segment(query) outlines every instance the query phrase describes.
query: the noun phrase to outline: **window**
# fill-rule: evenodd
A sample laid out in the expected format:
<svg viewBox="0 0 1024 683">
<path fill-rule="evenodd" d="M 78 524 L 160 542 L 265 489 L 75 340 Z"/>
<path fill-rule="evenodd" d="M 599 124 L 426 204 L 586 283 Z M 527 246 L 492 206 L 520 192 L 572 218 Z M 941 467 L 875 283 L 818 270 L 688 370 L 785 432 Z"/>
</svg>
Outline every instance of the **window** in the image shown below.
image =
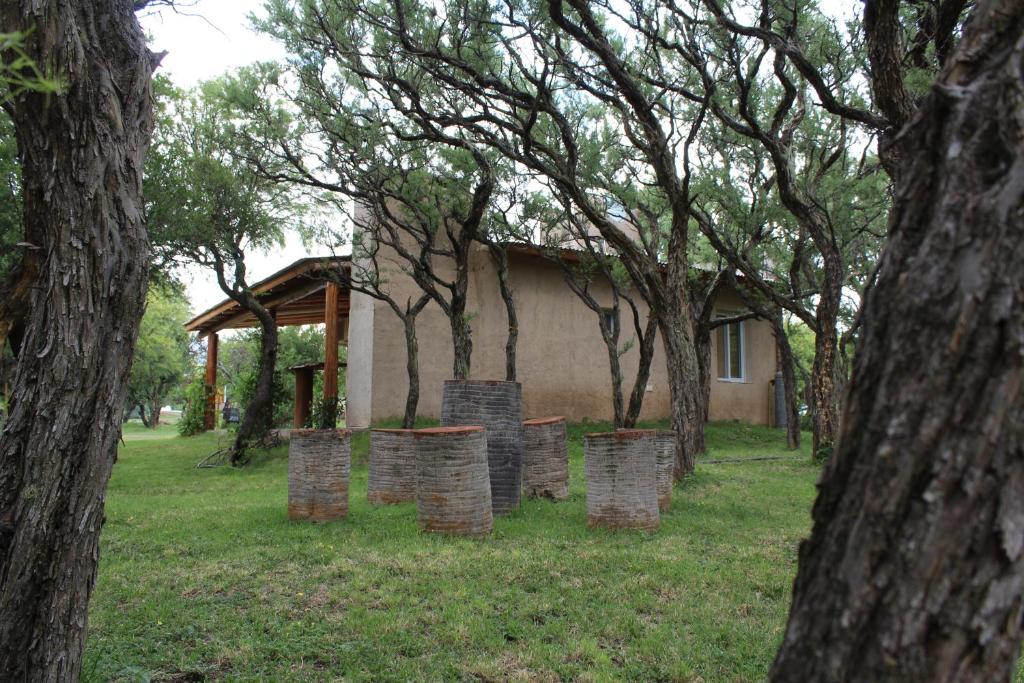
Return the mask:
<svg viewBox="0 0 1024 683">
<path fill-rule="evenodd" d="M 718 349 L 718 378 L 727 381 L 743 381 L 745 373 L 744 330 L 744 321 L 740 321 L 719 327 L 717 343 Z"/>
<path fill-rule="evenodd" d="M 601 313 L 604 325 L 610 333 L 612 337 L 616 337 L 618 333 L 619 320 L 615 309 L 608 308 L 606 309 L 602 309 Z"/>
</svg>

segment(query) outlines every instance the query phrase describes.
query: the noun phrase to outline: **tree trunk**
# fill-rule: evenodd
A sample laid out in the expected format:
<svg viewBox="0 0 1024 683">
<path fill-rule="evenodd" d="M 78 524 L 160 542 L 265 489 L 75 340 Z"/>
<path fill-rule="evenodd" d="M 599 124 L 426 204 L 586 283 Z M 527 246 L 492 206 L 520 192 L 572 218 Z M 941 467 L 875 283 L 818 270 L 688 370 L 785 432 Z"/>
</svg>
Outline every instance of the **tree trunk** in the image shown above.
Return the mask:
<svg viewBox="0 0 1024 683">
<path fill-rule="evenodd" d="M 657 320 L 653 315 L 649 315 L 647 324 L 643 339 L 639 345 L 639 354 L 638 369 L 626 414 L 622 425 L 627 428 L 633 428 L 638 421 L 650 376 L 650 371 L 653 359 L 657 334 Z"/>
<path fill-rule="evenodd" d="M 160 423 L 161 409 L 161 401 L 158 399 L 151 404 L 151 414 L 149 427 L 154 429 L 158 427 Z"/>
<path fill-rule="evenodd" d="M 598 313 L 600 330 L 608 355 L 611 379 L 613 412 L 613 424 L 616 429 L 622 428 L 624 424 L 624 400 L 622 387 L 623 379 L 618 348 L 618 337 L 605 324 L 602 312 L 599 308 Z M 615 312 L 617 317 L 619 310 L 616 305 Z"/>
<path fill-rule="evenodd" d="M 675 475 L 677 481 L 694 470 L 696 456 L 704 451 L 704 411 L 700 397 L 699 372 L 694 343 L 691 318 L 684 295 L 677 298 L 673 303 L 673 311 L 667 306 L 658 312 L 659 326 L 665 350 L 667 371 L 670 391 L 671 426 L 678 439 Z"/>
<path fill-rule="evenodd" d="M 497 268 L 499 288 L 505 306 L 508 325 L 508 332 L 505 350 L 506 364 L 505 381 L 516 381 L 517 373 L 517 367 L 518 321 L 514 296 L 509 275 L 509 264 L 508 255 L 503 246 L 492 244 L 488 244 L 489 248 L 494 258 Z"/>
<path fill-rule="evenodd" d="M 467 304 L 469 277 L 470 240 L 461 235 L 453 245 L 453 257 L 455 262 L 456 274 L 452 289 L 449 307 L 447 311 L 451 328 L 453 345 L 453 378 L 457 380 L 469 379 L 471 362 L 472 348 L 471 330 L 466 309 Z"/>
<path fill-rule="evenodd" d="M 0 31 L 27 31 L 26 51 L 37 64 L 54 69 L 66 82 L 61 94 L 20 93 L 10 102 L 21 154 L 25 231 L 39 239 L 39 273 L 29 299 L 9 419 L 0 438 L 0 679 L 14 681 L 65 681 L 79 678 L 87 619 L 87 605 L 95 580 L 105 492 L 116 453 L 133 351 L 146 296 L 148 247 L 140 178 L 152 124 L 150 88 L 153 60 L 128 0 L 24 0 L 0 4 Z"/>
<path fill-rule="evenodd" d="M 273 385 L 278 349 L 278 337 L 276 321 L 273 315 L 250 296 L 242 296 L 247 301 L 243 305 L 255 315 L 260 322 L 261 328 L 261 350 L 256 387 L 252 398 L 246 408 L 231 453 L 231 464 L 237 466 L 247 463 L 247 449 L 256 441 L 266 434 L 272 426 L 273 408 Z"/>
<path fill-rule="evenodd" d="M 150 422 L 146 414 L 146 406 L 144 401 L 138 403 L 137 407 L 139 414 L 140 420 L 145 428 L 150 428 L 151 426 Z"/>
<path fill-rule="evenodd" d="M 416 333 L 416 314 L 408 314 L 403 317 L 403 322 L 406 342 L 407 360 L 408 391 L 402 425 L 403 429 L 413 429 L 417 414 L 420 388 L 419 383 L 418 356 L 418 341 Z"/>
<path fill-rule="evenodd" d="M 816 309 L 815 350 L 810 380 L 811 391 L 812 441 L 812 456 L 815 460 L 824 461 L 831 457 L 836 436 L 839 430 L 841 397 L 838 393 L 840 385 L 837 381 L 839 342 L 837 327 L 841 298 L 842 283 L 841 268 L 838 251 L 831 254 L 823 254 L 825 273 L 823 290 Z"/>
<path fill-rule="evenodd" d="M 1017 0 L 980 1 L 958 49 L 910 127 L 902 133 L 913 153 L 904 166 L 876 283 L 865 293 L 862 336 L 835 454 L 824 468 L 811 538 L 803 543 L 785 639 L 770 674 L 773 681 L 1010 681 L 1020 651 L 1024 565 L 1024 263 L 1024 81 L 1024 5 Z"/>
<path fill-rule="evenodd" d="M 712 367 L 711 338 L 712 330 L 708 320 L 703 324 L 695 323 L 695 353 L 698 369 L 698 383 L 702 417 L 706 423 L 709 418 Z"/>
<path fill-rule="evenodd" d="M 786 409 L 787 448 L 794 450 L 799 449 L 801 436 L 798 404 L 796 398 L 796 380 L 794 354 L 786 332 L 782 310 L 778 309 L 774 316 L 770 318 L 779 353 L 779 362 L 782 374 Z"/>
</svg>

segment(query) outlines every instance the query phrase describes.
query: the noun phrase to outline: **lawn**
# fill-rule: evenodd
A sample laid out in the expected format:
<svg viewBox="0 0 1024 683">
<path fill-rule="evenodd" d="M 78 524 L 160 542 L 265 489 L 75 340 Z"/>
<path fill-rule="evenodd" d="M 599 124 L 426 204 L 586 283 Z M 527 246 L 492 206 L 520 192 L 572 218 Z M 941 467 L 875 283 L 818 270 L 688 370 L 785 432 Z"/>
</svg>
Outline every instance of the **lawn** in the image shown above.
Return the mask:
<svg viewBox="0 0 1024 683">
<path fill-rule="evenodd" d="M 481 541 L 420 534 L 414 504 L 377 508 L 366 503 L 366 436 L 354 438 L 350 513 L 348 519 L 322 526 L 287 520 L 286 448 L 260 455 L 247 469 L 195 469 L 194 464 L 226 438 L 209 435 L 180 439 L 169 425 L 148 433 L 139 426 L 126 435 L 109 488 L 98 581 L 91 606 L 84 681 L 311 680 L 526 680 L 754 681 L 763 679 L 781 638 L 799 541 L 807 532 L 817 470 L 806 455 L 785 452 L 782 432 L 733 424 L 710 424 L 706 461 L 782 455 L 783 460 L 698 464 L 696 473 L 676 488 L 672 507 L 656 533 L 590 531 L 586 526 L 581 434 L 608 428 L 606 424 L 571 425 L 572 495 L 568 502 L 526 501 L 516 515 L 496 519 L 494 535 Z"/>
</svg>

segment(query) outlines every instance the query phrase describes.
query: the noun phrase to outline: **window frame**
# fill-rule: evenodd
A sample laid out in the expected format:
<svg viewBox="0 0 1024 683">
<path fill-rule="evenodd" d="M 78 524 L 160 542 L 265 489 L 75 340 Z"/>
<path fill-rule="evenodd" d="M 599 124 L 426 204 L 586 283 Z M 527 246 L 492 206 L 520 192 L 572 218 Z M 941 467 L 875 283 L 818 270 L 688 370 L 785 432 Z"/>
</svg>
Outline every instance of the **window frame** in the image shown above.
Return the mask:
<svg viewBox="0 0 1024 683">
<path fill-rule="evenodd" d="M 745 335 L 745 320 L 741 320 L 734 323 L 721 325 L 722 334 L 721 339 L 723 346 L 721 356 L 724 361 L 716 374 L 719 381 L 733 383 L 744 383 L 748 382 L 747 371 Z M 739 368 L 740 374 L 737 378 L 731 375 L 732 366 L 731 351 L 731 327 L 737 325 L 739 341 L 738 347 L 739 351 Z M 718 317 L 731 317 L 737 313 L 721 313 Z"/>
<path fill-rule="evenodd" d="M 607 325 L 612 337 L 615 338 L 622 332 L 619 328 L 619 316 L 616 315 L 616 308 L 602 308 L 601 310 L 602 322 Z"/>
</svg>

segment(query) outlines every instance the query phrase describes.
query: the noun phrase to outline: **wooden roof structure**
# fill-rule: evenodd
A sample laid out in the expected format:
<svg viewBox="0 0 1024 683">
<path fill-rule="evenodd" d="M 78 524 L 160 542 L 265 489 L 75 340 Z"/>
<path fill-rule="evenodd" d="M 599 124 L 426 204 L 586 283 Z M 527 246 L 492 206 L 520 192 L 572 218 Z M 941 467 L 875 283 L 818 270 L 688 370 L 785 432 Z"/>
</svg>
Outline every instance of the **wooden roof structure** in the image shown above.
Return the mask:
<svg viewBox="0 0 1024 683">
<path fill-rule="evenodd" d="M 328 277 L 331 271 L 348 270 L 351 256 L 305 257 L 251 286 L 263 306 L 275 313 L 278 326 L 325 323 Z M 187 322 L 185 326 L 188 331 L 206 335 L 225 329 L 249 328 L 257 326 L 256 318 L 232 299 L 228 298 Z M 338 318 L 347 318 L 349 314 L 350 294 L 348 289 L 341 287 L 338 293 Z"/>
</svg>

